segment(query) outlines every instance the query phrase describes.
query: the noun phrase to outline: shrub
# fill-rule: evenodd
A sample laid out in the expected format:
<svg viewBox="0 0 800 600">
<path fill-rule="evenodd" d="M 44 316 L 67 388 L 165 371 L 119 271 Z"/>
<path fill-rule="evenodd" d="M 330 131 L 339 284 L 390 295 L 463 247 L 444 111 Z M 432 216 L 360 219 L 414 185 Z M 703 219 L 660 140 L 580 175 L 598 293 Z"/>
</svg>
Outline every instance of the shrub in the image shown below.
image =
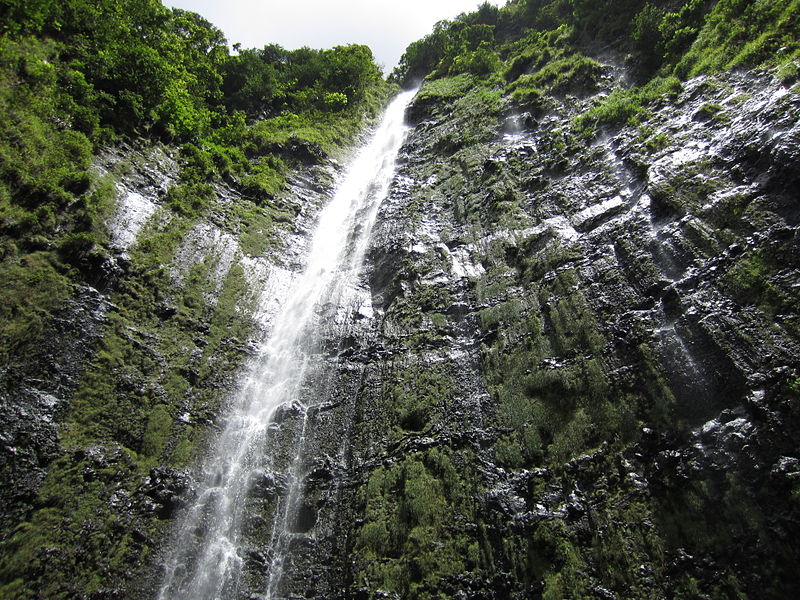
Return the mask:
<svg viewBox="0 0 800 600">
<path fill-rule="evenodd" d="M 758 0 L 753 2 L 742 0 L 719 0 L 707 16 L 692 46 L 680 60 L 675 69 L 676 75 L 683 77 L 739 67 L 751 67 L 763 64 L 782 64 L 798 55 L 800 48 L 796 32 L 800 29 L 800 0 Z"/>
<path fill-rule="evenodd" d="M 491 75 L 499 72 L 502 64 L 497 52 L 492 48 L 490 44 L 484 42 L 478 49 L 459 56 L 454 59 L 449 71 L 451 75 L 466 73 L 486 78 Z"/>
<path fill-rule="evenodd" d="M 165 199 L 165 204 L 178 214 L 188 217 L 195 217 L 205 212 L 214 196 L 214 189 L 210 184 L 204 183 L 188 183 L 172 186 L 167 192 Z"/>
<path fill-rule="evenodd" d="M 606 98 L 575 120 L 576 127 L 583 136 L 592 136 L 600 126 L 639 125 L 648 115 L 647 106 L 652 103 L 674 99 L 683 88 L 680 82 L 675 76 L 665 78 L 655 78 L 642 87 L 615 90 Z"/>
<path fill-rule="evenodd" d="M 158 459 L 162 456 L 169 438 L 173 422 L 168 410 L 164 405 L 159 404 L 150 411 L 142 440 L 141 453 L 148 458 Z"/>
</svg>

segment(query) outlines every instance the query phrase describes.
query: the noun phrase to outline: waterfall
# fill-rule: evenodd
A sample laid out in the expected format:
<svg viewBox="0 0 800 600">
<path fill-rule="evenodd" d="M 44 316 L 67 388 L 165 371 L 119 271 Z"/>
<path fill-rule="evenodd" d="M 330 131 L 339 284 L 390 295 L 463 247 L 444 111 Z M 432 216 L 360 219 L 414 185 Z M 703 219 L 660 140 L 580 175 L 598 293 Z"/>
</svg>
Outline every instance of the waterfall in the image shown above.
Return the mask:
<svg viewBox="0 0 800 600">
<path fill-rule="evenodd" d="M 271 334 L 246 372 L 246 377 L 230 407 L 225 427 L 220 433 L 203 467 L 196 502 L 185 511 L 176 527 L 165 566 L 165 575 L 158 596 L 159 600 L 229 600 L 237 597 L 244 560 L 241 529 L 244 506 L 252 476 L 270 471 L 271 459 L 264 450 L 275 429 L 271 424 L 280 407 L 299 411 L 302 417 L 299 437 L 292 449 L 295 464 L 303 450 L 303 438 L 308 407 L 302 404 L 299 394 L 305 375 L 319 356 L 318 342 L 322 316 L 321 305 L 345 307 L 356 283 L 380 203 L 387 193 L 394 174 L 396 157 L 405 135 L 404 112 L 415 92 L 404 92 L 392 101 L 372 138 L 359 152 L 340 183 L 332 200 L 321 212 L 312 240 L 304 272 L 298 277 L 274 322 Z M 290 472 L 286 499 L 274 515 L 268 553 L 271 562 L 270 575 L 261 592 L 271 598 L 281 578 L 287 526 L 301 491 L 297 485 L 292 485 Z"/>
</svg>

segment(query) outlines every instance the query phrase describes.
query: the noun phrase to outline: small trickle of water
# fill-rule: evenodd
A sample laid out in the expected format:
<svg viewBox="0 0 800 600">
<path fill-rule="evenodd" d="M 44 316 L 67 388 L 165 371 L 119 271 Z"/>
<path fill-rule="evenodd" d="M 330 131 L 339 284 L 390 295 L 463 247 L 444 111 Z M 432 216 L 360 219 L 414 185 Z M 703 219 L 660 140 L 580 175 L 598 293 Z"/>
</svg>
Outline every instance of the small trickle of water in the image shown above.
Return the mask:
<svg viewBox="0 0 800 600">
<path fill-rule="evenodd" d="M 536 139 L 525 130 L 525 116 L 514 113 L 511 113 L 505 120 L 503 127 L 503 147 L 506 149 L 514 149 L 525 146 L 536 147 Z"/>
<path fill-rule="evenodd" d="M 307 408 L 299 402 L 299 392 L 304 382 L 304 375 L 315 360 L 323 310 L 317 309 L 322 305 L 349 306 L 381 200 L 385 197 L 394 174 L 396 157 L 405 135 L 404 112 L 415 92 L 404 92 L 391 103 L 376 133 L 355 159 L 329 205 L 321 213 L 303 274 L 297 279 L 273 325 L 272 333 L 248 371 L 215 447 L 204 467 L 197 500 L 187 511 L 176 531 L 158 598 L 162 600 L 216 600 L 236 598 L 244 559 L 240 527 L 249 483 L 254 476 L 270 471 L 271 459 L 262 452 L 271 431 L 270 424 L 280 407 L 306 414 Z M 290 530 L 291 510 L 287 506 L 275 521 L 270 546 L 264 554 L 272 557 L 271 575 L 261 591 L 270 598 L 281 578 L 284 548 L 282 542 Z M 295 453 L 303 452 L 304 419 Z M 290 488 L 287 505 L 292 505 L 300 492 Z"/>
<path fill-rule="evenodd" d="M 504 133 L 514 136 L 513 135 L 522 133 L 523 129 L 523 118 L 519 114 L 513 113 L 506 118 L 504 129 Z"/>
<path fill-rule="evenodd" d="M 139 233 L 158 206 L 150 199 L 137 192 L 128 190 L 121 186 L 117 186 L 119 199 L 116 213 L 109 222 L 110 240 L 112 248 L 123 251 L 130 249 L 135 243 Z"/>
</svg>

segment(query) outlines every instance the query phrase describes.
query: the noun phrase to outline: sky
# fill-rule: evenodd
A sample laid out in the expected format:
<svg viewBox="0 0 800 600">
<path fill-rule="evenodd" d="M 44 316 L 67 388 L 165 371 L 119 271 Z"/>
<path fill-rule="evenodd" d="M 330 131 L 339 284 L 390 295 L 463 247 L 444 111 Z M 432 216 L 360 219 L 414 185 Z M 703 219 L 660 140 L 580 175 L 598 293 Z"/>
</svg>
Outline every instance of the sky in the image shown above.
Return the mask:
<svg viewBox="0 0 800 600">
<path fill-rule="evenodd" d="M 376 61 L 388 73 L 397 63 L 402 53 L 409 44 L 430 32 L 437 21 L 456 17 L 459 13 L 475 11 L 482 0 L 200 0 L 163 0 L 164 5 L 197 12 L 223 31 L 230 44 L 239 43 L 245 48 L 259 48 L 270 43 L 276 43 L 287 49 L 295 49 L 300 47 L 325 48 L 352 43 L 365 44 L 372 48 Z M 505 5 L 505 0 L 489 0 L 499 6 Z"/>
</svg>

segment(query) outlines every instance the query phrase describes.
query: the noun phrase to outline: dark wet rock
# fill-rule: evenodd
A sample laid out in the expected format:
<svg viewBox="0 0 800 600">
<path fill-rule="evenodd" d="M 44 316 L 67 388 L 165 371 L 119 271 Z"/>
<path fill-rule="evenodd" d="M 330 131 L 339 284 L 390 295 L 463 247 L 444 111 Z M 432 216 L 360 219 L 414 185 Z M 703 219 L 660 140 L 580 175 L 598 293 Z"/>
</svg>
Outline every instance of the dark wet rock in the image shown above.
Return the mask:
<svg viewBox="0 0 800 600">
<path fill-rule="evenodd" d="M 158 518 L 163 519 L 170 519 L 176 511 L 183 507 L 192 495 L 190 491 L 193 485 L 193 481 L 187 472 L 166 467 L 154 467 L 139 487 L 136 493 L 145 496 L 154 502 Z"/>
<path fill-rule="evenodd" d="M 653 112 L 650 125 L 673 136 L 665 148 L 645 154 L 628 127 L 609 134 L 608 140 L 563 156 L 542 137 L 570 115 L 568 107 L 539 122 L 520 120 L 522 130 L 512 136 L 499 125 L 498 141 L 466 149 L 454 144 L 446 112 L 427 100 L 411 107 L 413 130 L 393 189 L 376 227 L 368 269 L 374 305 L 379 308 L 381 345 L 392 352 L 371 354 L 356 400 L 359 437 L 344 442 L 352 474 L 339 491 L 357 505 L 321 502 L 313 529 L 318 548 L 343 544 L 363 559 L 357 537 L 369 513 L 352 489 L 363 490 L 375 469 L 390 470 L 440 451 L 470 448 L 484 492 L 473 496 L 481 508 L 474 522 L 454 514 L 450 527 L 475 541 L 484 530 L 493 559 L 492 570 L 440 578 L 438 586 L 451 597 L 540 597 L 546 584 L 541 579 L 524 584 L 512 575 L 511 540 L 538 539 L 534 564 L 549 565 L 559 544 L 567 543 L 586 561 L 579 574 L 594 598 L 622 598 L 663 593 L 688 573 L 710 590 L 718 573 L 734 568 L 742 586 L 757 591 L 763 576 L 756 563 L 766 552 L 727 498 L 738 497 L 747 511 L 768 501 L 782 506 L 771 519 L 773 545 L 799 526 L 781 491 L 794 484 L 793 431 L 780 389 L 796 374 L 796 331 L 767 325 L 766 308 L 734 296 L 736 266 L 760 251 L 777 258 L 769 282 L 791 295 L 796 218 L 779 183 L 792 178 L 790 151 L 771 139 L 792 138 L 795 122 L 769 113 L 798 112 L 797 99 L 782 100 L 780 88 L 760 76 L 729 75 L 720 87 L 704 78 L 687 82 L 675 104 Z M 485 392 L 487 362 L 464 338 L 480 339 L 484 345 L 534 343 L 536 337 L 515 332 L 502 318 L 481 328 L 475 315 L 550 286 L 568 269 L 577 275 L 551 299 L 541 297 L 532 313 L 542 315 L 545 336 L 557 336 L 552 307 L 578 291 L 585 297 L 607 342 L 594 355 L 579 346 L 539 357 L 520 373 L 549 373 L 558 378 L 600 356 L 610 395 L 625 389 L 644 399 L 660 380 L 669 389 L 671 425 L 643 416 L 632 443 L 606 443 L 543 469 L 509 470 L 498 465 L 498 441 L 511 430 L 491 427 L 495 399 Z M 418 370 L 439 362 L 458 364 L 456 392 L 437 426 L 395 432 L 398 437 L 387 442 L 385 429 L 370 427 L 370 418 L 408 427 L 409 420 L 393 420 L 389 394 L 404 364 Z M 529 216 L 526 227 L 507 231 L 491 221 L 491 206 L 515 197 L 491 186 L 510 173 L 527 187 L 522 205 Z M 604 578 L 595 557 L 611 550 L 602 539 L 623 530 L 625 539 L 651 540 L 630 551 L 629 580 L 623 587 Z M 681 514 L 696 528 L 705 514 L 737 542 L 735 551 L 721 544 L 702 559 L 691 532 L 680 524 Z M 450 294 L 440 308 L 427 297 L 415 308 L 418 314 L 438 310 L 451 321 L 447 337 L 405 308 L 421 291 L 439 288 Z M 364 585 L 359 574 L 357 568 L 336 562 L 325 572 L 326 582 L 351 572 L 352 594 L 377 597 L 380 588 Z M 488 269 L 505 269 L 510 285 L 477 298 Z M 452 188 L 437 177 L 454 177 L 447 154 L 454 152 L 470 175 Z M 555 246 L 573 251 L 553 268 L 534 263 Z M 332 440 L 317 432 L 306 447 L 330 454 Z M 734 108 L 719 95 L 725 85 L 727 96 L 748 92 L 753 98 Z M 347 399 L 330 413 L 331 423 L 346 424 Z M 437 269 L 434 247 L 446 246 L 450 268 Z M 286 573 L 286 586 L 302 587 L 300 567 Z M 723 111 L 692 120 L 704 105 L 721 104 Z M 642 548 L 651 543 L 666 543 L 662 557 Z M 478 270 L 463 259 L 472 255 L 485 257 Z M 770 135 L 755 121 L 786 132 Z M 785 589 L 792 589 L 792 578 L 783 570 Z M 348 350 L 338 358 L 350 362 L 356 354 Z M 469 209 L 482 215 L 470 225 Z M 749 209 L 752 219 L 733 216 Z M 319 489 L 306 495 L 319 499 Z"/>
<path fill-rule="evenodd" d="M 251 322 L 261 288 L 286 286 L 305 251 L 306 233 L 333 185 L 336 166 L 330 161 L 318 164 L 315 148 L 303 144 L 286 150 L 308 158 L 315 164 L 298 164 L 287 179 L 284 203 L 270 207 L 293 221 L 291 226 L 263 219 L 269 252 L 259 257 L 260 230 L 251 235 L 250 255 L 239 241 L 248 225 L 233 208 L 246 200 L 228 184 L 215 184 L 213 204 L 174 244 L 172 262 L 145 270 L 133 251 L 141 236 L 154 234 L 147 228 L 168 228 L 174 215 L 163 205 L 168 190 L 178 182 L 178 151 L 149 142 L 124 142 L 98 155 L 91 169 L 115 188 L 117 205 L 107 221 L 109 237 L 87 263 L 75 262 L 76 278 L 93 285 L 76 285 L 69 301 L 48 320 L 41 347 L 0 370 L 0 498 L 0 536 L 4 556 L 38 557 L 14 568 L 12 579 L 24 578 L 32 586 L 53 584 L 72 598 L 153 598 L 158 585 L 150 561 L 168 534 L 174 519 L 196 495 L 190 471 L 172 467 L 202 453 L 219 421 L 227 393 L 238 385 L 234 376 L 245 360 L 263 350 L 249 338 L 258 339 L 279 307 L 265 298 L 261 322 Z M 188 282 L 199 269 L 204 274 L 194 281 L 201 290 L 187 297 Z M 285 478 L 277 476 L 279 494 L 286 490 Z M 82 557 L 82 566 L 76 566 L 74 556 Z M 19 525 L 33 534 L 20 535 Z M 82 595 L 87 587 L 96 591 Z"/>
<path fill-rule="evenodd" d="M 0 471 L 4 484 L 0 488 L 0 499 L 5 507 L 0 518 L 1 531 L 5 531 L 5 526 L 16 521 L 34 499 L 46 472 L 46 467 L 61 451 L 59 445 L 58 420 L 68 407 L 68 399 L 74 390 L 86 359 L 91 351 L 91 344 L 99 336 L 109 303 L 95 288 L 84 286 L 77 290 L 74 296 L 52 322 L 52 329 L 45 344 L 25 364 L 0 370 Z"/>
<path fill-rule="evenodd" d="M 286 479 L 280 473 L 279 475 L 258 470 L 251 474 L 248 492 L 251 495 L 264 498 L 272 498 L 278 495 L 285 495 L 288 485 Z"/>
<path fill-rule="evenodd" d="M 302 416 L 305 409 L 299 402 L 292 402 L 292 403 L 279 406 L 275 411 L 272 419 L 272 423 L 277 426 L 282 425 L 285 421 L 295 419 Z"/>
<path fill-rule="evenodd" d="M 304 162 L 308 164 L 317 164 L 324 159 L 326 156 L 321 147 L 315 143 L 296 136 L 292 134 L 286 142 L 275 144 L 270 148 L 265 148 L 265 150 L 279 153 L 289 155 L 293 158 Z"/>
</svg>

